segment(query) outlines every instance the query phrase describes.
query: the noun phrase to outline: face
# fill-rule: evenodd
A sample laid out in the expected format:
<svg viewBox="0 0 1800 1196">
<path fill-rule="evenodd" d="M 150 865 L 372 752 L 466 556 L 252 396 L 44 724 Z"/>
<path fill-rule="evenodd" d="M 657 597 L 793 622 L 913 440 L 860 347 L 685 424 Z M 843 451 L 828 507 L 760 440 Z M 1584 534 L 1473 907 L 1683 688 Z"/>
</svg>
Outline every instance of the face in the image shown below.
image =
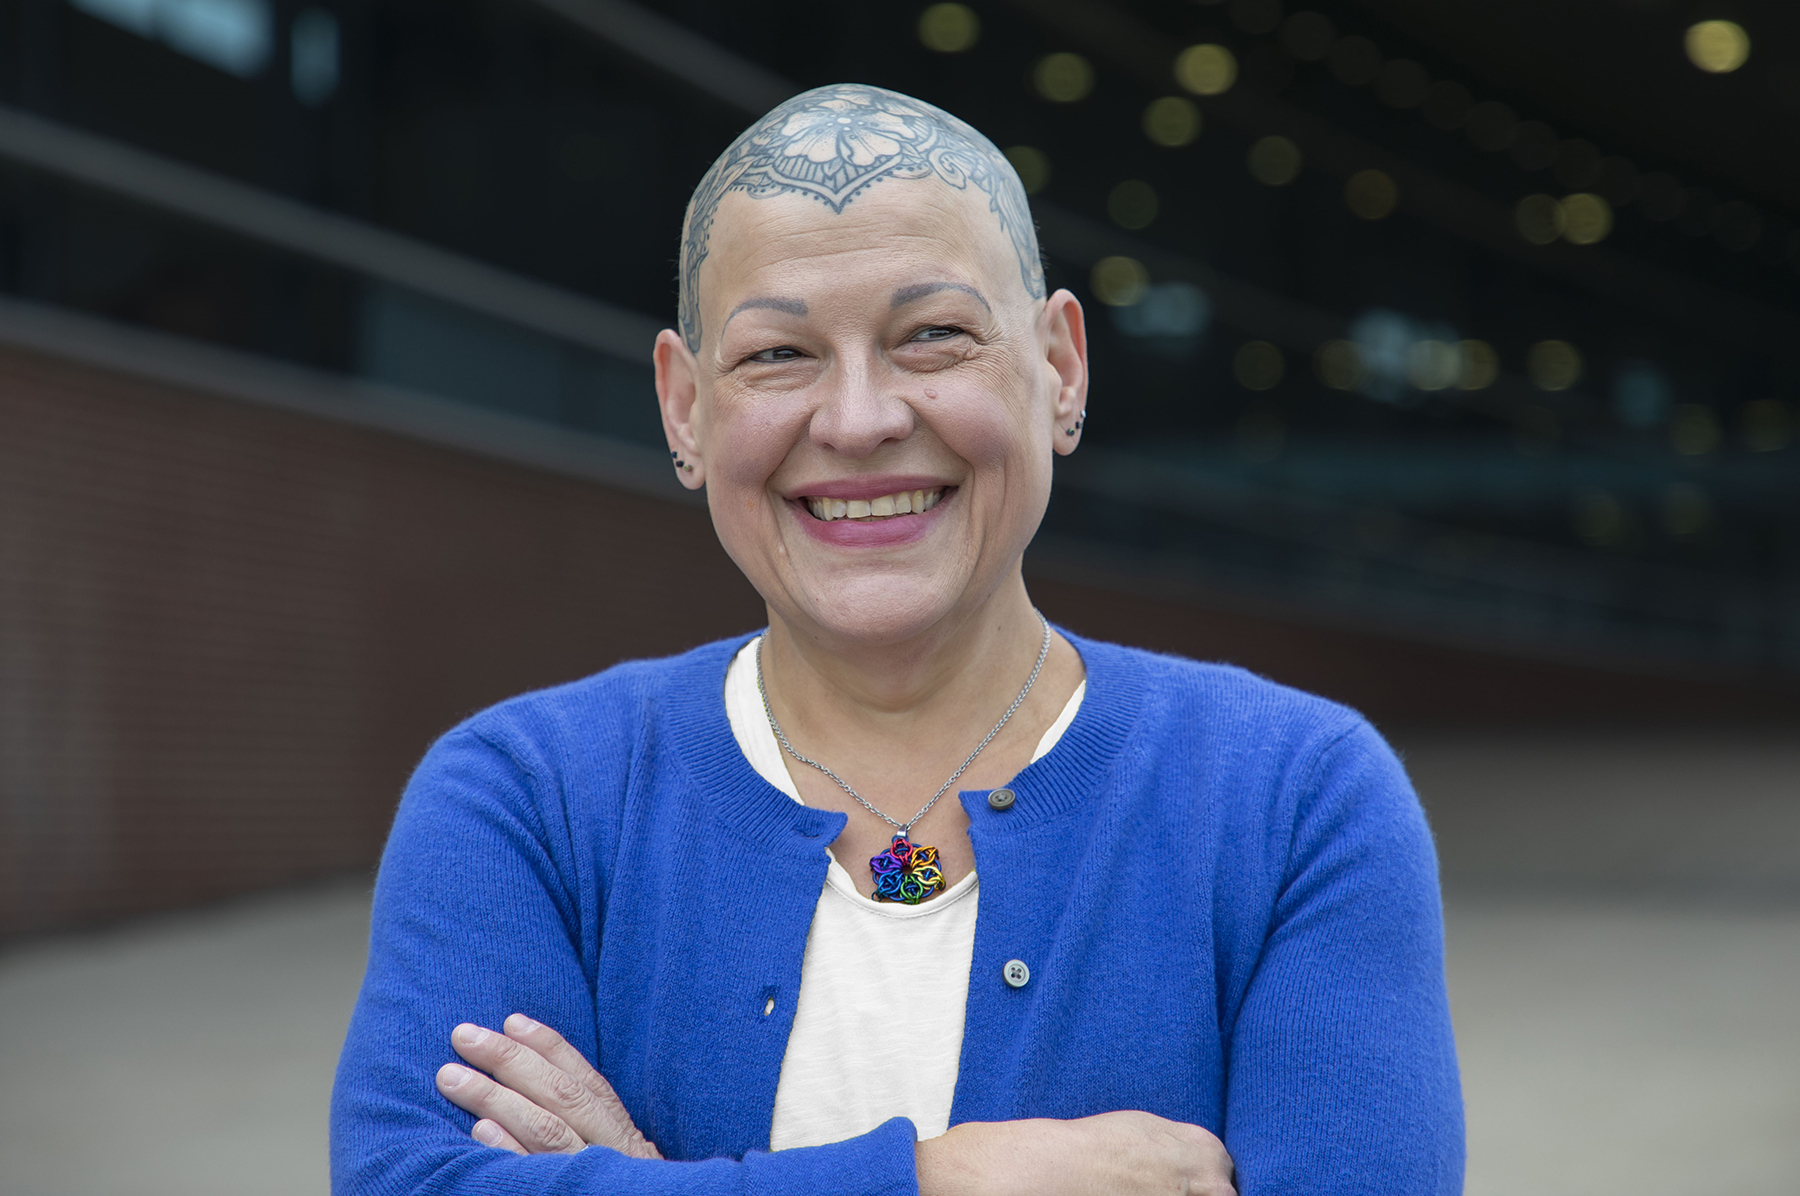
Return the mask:
<svg viewBox="0 0 1800 1196">
<path fill-rule="evenodd" d="M 987 196 L 922 180 L 896 180 L 871 189 L 840 213 L 802 196 L 725 197 L 698 282 L 703 338 L 697 355 L 666 331 L 657 345 L 658 388 L 668 434 L 695 471 L 682 480 L 706 488 L 715 526 L 727 551 L 782 619 L 838 639 L 888 643 L 921 634 L 940 621 L 977 611 L 1016 570 L 1048 500 L 1053 455 L 1070 450 L 1087 383 L 1080 305 L 1065 291 L 1039 301 L 1026 294 L 1014 249 L 985 208 Z"/>
</svg>

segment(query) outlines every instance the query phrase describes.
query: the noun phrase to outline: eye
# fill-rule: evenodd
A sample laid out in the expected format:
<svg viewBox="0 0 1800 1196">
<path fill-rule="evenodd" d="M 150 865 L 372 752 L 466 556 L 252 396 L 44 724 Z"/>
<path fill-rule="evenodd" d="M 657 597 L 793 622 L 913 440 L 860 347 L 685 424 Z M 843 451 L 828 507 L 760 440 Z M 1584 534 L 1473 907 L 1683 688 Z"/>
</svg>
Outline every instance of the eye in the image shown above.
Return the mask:
<svg viewBox="0 0 1800 1196">
<path fill-rule="evenodd" d="M 750 356 L 747 360 L 762 363 L 781 363 L 799 359 L 802 355 L 800 351 L 790 346 L 782 346 L 764 350 Z"/>
<path fill-rule="evenodd" d="M 915 334 L 912 340 L 916 342 L 930 342 L 948 339 L 963 333 L 963 329 L 953 326 L 930 326 Z"/>
</svg>

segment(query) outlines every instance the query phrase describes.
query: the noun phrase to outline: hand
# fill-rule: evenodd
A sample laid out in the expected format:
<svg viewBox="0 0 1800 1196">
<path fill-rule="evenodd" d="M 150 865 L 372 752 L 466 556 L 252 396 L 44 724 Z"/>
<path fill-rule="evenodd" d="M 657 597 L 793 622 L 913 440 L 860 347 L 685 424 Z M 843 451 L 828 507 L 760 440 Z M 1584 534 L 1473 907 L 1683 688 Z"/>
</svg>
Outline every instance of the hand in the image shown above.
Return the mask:
<svg viewBox="0 0 1800 1196">
<path fill-rule="evenodd" d="M 478 1071 L 450 1062 L 437 1072 L 437 1089 L 450 1101 L 480 1118 L 471 1132 L 476 1141 L 520 1154 L 577 1152 L 589 1145 L 601 1145 L 635 1158 L 661 1159 L 658 1149 L 639 1132 L 610 1084 L 556 1031 L 517 1013 L 506 1019 L 503 1035 L 468 1023 L 457 1026 L 450 1037 L 455 1051 Z"/>
<path fill-rule="evenodd" d="M 988 1123 L 965 1123 L 916 1146 L 920 1196 L 1150 1196 L 1181 1193 L 1191 1196 L 1236 1196 L 1233 1162 L 1219 1139 L 1205 1129 L 1138 1111 L 1119 1111 L 1068 1121 L 1041 1119 Z"/>
</svg>

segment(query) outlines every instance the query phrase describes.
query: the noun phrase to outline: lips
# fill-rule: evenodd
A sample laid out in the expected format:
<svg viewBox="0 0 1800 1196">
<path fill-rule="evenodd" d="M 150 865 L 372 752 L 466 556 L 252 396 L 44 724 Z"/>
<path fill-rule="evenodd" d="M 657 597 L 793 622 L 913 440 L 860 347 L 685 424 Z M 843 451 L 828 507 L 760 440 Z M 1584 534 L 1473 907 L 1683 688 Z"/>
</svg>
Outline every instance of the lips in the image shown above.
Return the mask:
<svg viewBox="0 0 1800 1196">
<path fill-rule="evenodd" d="M 925 475 L 891 475 L 816 481 L 799 485 L 786 502 L 802 530 L 814 541 L 841 549 L 880 549 L 896 547 L 921 540 L 953 504 L 959 488 Z"/>
<path fill-rule="evenodd" d="M 891 519 L 896 517 L 929 512 L 942 499 L 945 487 L 906 489 L 866 499 L 855 498 L 847 499 L 824 496 L 804 496 L 801 501 L 816 520 L 827 522 L 842 520 L 862 521 Z"/>
</svg>

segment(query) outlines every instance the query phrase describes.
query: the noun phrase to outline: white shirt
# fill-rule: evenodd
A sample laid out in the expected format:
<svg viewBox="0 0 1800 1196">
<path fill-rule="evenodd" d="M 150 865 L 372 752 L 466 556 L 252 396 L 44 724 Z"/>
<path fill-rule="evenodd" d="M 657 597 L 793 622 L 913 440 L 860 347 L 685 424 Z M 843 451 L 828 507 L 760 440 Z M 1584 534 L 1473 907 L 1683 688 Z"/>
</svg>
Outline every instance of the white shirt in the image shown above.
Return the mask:
<svg viewBox="0 0 1800 1196">
<path fill-rule="evenodd" d="M 877 902 L 856 890 L 848 872 L 832 858 L 808 936 L 795 1015 L 778 1082 L 771 1135 L 771 1150 L 838 1142 L 868 1132 L 895 1115 L 910 1117 L 921 1140 L 946 1132 L 958 1070 L 978 908 L 977 877 L 973 871 L 940 896 L 915 906 Z M 756 683 L 755 639 L 735 656 L 725 680 L 725 705 L 734 736 L 750 765 L 773 786 L 800 802 L 781 748 L 769 726 Z M 1038 744 L 1033 761 L 1050 751 L 1074 718 L 1086 690 L 1083 681 Z"/>
</svg>

